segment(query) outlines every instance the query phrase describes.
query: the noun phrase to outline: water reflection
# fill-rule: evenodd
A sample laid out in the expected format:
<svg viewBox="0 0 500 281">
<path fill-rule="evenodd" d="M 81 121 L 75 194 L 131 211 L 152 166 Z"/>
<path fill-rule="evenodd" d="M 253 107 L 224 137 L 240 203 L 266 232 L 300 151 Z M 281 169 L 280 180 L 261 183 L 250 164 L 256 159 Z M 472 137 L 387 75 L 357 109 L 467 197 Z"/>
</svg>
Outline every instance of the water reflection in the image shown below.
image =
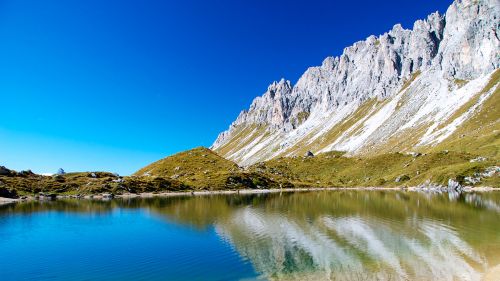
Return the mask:
<svg viewBox="0 0 500 281">
<path fill-rule="evenodd" d="M 396 192 L 339 191 L 333 192 L 291 193 L 275 194 L 160 198 L 111 200 L 107 202 L 75 200 L 48 202 L 31 202 L 0 207 L 0 220 L 14 214 L 47 211 L 78 212 L 102 215 L 117 208 L 142 208 L 170 223 L 189 225 L 196 229 L 205 230 L 213 227 L 220 238 L 228 242 L 240 256 L 250 261 L 257 272 L 269 280 L 409 280 L 480 280 L 485 272 L 500 262 L 500 193 L 466 194 L 450 197 L 445 194 L 429 194 Z"/>
</svg>

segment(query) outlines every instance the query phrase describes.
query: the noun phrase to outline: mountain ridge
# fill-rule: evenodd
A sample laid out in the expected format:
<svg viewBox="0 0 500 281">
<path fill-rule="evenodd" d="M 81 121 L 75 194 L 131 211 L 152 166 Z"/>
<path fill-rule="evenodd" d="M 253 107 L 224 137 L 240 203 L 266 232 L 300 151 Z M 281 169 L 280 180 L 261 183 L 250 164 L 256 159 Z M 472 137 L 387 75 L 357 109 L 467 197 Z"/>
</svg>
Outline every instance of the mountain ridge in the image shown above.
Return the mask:
<svg viewBox="0 0 500 281">
<path fill-rule="evenodd" d="M 481 105 L 498 92 L 498 75 L 496 71 L 500 65 L 498 30 L 499 7 L 494 0 L 477 1 L 471 0 L 455 0 L 444 15 L 433 13 L 424 20 L 417 20 L 410 31 L 398 24 L 379 37 L 371 36 L 346 48 L 340 57 L 327 57 L 320 66 L 308 68 L 295 85 L 285 79 L 272 83 L 264 94 L 254 99 L 249 109 L 242 111 L 226 132 L 221 133 L 211 147 L 222 156 L 245 166 L 282 156 L 300 155 L 309 150 L 315 153 L 337 150 L 345 151 L 350 155 L 374 154 L 380 151 L 389 152 L 431 149 L 446 140 L 469 118 L 481 110 Z M 477 101 L 463 109 L 472 99 Z M 400 143 L 391 149 L 395 141 Z M 482 91 L 489 85 L 488 91 Z M 463 111 L 461 115 L 454 114 Z"/>
</svg>

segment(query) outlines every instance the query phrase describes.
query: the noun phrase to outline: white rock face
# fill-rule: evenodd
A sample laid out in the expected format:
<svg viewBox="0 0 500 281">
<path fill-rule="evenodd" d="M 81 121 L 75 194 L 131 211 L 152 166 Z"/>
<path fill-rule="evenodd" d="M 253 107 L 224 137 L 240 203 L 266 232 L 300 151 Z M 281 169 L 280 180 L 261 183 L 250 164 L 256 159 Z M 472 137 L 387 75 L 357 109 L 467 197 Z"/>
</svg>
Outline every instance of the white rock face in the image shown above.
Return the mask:
<svg viewBox="0 0 500 281">
<path fill-rule="evenodd" d="M 481 105 L 479 104 L 455 120 L 448 120 L 455 112 L 472 98 L 479 94 L 489 81 L 491 75 L 500 65 L 499 36 L 500 0 L 456 0 L 443 16 L 435 12 L 425 19 L 415 22 L 412 30 L 403 29 L 398 23 L 390 31 L 378 37 L 372 36 L 345 49 L 341 57 L 327 57 L 320 66 L 309 68 L 292 88 L 291 82 L 283 79 L 270 85 L 267 91 L 253 101 L 248 111 L 242 111 L 227 131 L 220 134 L 212 147 L 222 155 L 243 165 L 247 165 L 281 155 L 296 155 L 304 149 L 317 153 L 333 150 L 343 150 L 354 154 L 373 149 L 393 136 L 412 129 L 426 127 L 425 134 L 418 140 L 417 145 L 431 145 L 443 141 Z M 236 137 L 243 129 L 254 126 L 266 129 L 249 132 L 244 143 L 241 136 Z M 493 92 L 482 93 L 480 101 L 486 100 Z M 339 127 L 343 127 L 341 134 L 333 134 Z M 361 117 L 357 113 L 362 107 L 365 111 Z M 457 85 L 458 81 L 464 81 L 465 86 Z M 347 126 L 349 118 L 356 120 Z"/>
</svg>

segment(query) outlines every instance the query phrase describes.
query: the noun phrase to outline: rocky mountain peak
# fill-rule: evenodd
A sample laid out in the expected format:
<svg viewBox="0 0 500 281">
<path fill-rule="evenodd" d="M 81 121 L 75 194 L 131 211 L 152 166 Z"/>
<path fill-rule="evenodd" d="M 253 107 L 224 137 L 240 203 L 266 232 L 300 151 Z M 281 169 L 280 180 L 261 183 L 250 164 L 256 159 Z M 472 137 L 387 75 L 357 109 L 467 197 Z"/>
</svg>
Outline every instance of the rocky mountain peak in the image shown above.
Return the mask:
<svg viewBox="0 0 500 281">
<path fill-rule="evenodd" d="M 272 99 L 275 99 L 276 95 L 281 95 L 279 94 L 285 93 L 291 90 L 292 89 L 292 85 L 290 81 L 283 78 L 279 81 L 275 81 L 271 84 L 269 86 L 266 93 L 270 93 L 269 94 Z"/>
<path fill-rule="evenodd" d="M 443 16 L 437 12 L 431 14 L 425 19 L 416 21 L 411 29 L 406 29 L 398 23 L 389 31 L 379 36 L 371 36 L 344 49 L 343 54 L 337 57 L 326 57 L 320 66 L 308 68 L 295 85 L 283 79 L 278 82 L 273 82 L 262 96 L 255 98 L 248 110 L 242 112 L 226 132 L 220 134 L 213 146 L 214 150 L 230 142 L 238 128 L 255 125 L 265 126 L 269 135 L 275 136 L 275 153 L 263 153 L 261 158 L 268 158 L 281 153 L 298 145 L 298 141 L 309 135 L 313 138 L 318 138 L 369 101 L 383 102 L 393 99 L 406 90 L 420 97 L 418 104 L 427 98 L 427 92 L 439 91 L 443 94 L 451 89 L 458 89 L 448 81 L 470 81 L 491 73 L 500 66 L 499 40 L 498 36 L 500 8 L 498 0 L 456 0 Z M 247 149 L 233 152 L 234 159 L 250 151 L 257 153 L 258 149 L 251 150 L 248 146 Z M 409 86 L 420 87 L 421 93 Z M 336 146 L 333 141 L 331 148 L 345 148 Z M 409 118 L 407 113 L 399 119 Z M 260 157 L 250 157 L 250 162 Z M 258 140 L 251 144 L 260 144 Z M 425 82 L 419 81 L 420 76 Z"/>
<path fill-rule="evenodd" d="M 499 40 L 498 36 L 499 22 L 499 10 L 500 4 L 498 0 L 455 0 L 446 13 L 446 26 L 438 60 L 435 64 L 441 67 L 446 77 L 453 77 L 461 79 L 473 79 L 480 75 L 491 71 L 499 67 Z"/>
</svg>

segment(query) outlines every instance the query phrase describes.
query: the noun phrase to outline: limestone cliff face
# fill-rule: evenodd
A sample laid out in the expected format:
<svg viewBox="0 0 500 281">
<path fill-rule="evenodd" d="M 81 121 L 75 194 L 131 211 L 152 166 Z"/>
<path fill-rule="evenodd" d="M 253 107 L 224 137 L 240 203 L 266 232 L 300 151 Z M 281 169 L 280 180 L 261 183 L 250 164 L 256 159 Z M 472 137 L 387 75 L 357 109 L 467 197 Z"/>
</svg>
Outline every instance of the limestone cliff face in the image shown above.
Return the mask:
<svg viewBox="0 0 500 281">
<path fill-rule="evenodd" d="M 402 133 L 401 129 L 419 128 L 419 137 L 406 143 L 407 148 L 438 143 L 454 132 L 451 127 L 445 133 L 442 129 L 454 121 L 448 119 L 466 103 L 480 92 L 490 80 L 490 75 L 500 66 L 499 29 L 500 5 L 499 0 L 456 0 L 443 16 L 436 12 L 414 23 L 413 29 L 408 30 L 397 24 L 388 32 L 378 37 L 372 36 L 345 49 L 341 57 L 327 57 L 320 66 L 308 68 L 295 85 L 283 79 L 270 85 L 265 93 L 253 101 L 249 110 L 242 112 L 228 130 L 220 134 L 212 147 L 222 155 L 244 165 L 278 156 L 299 154 L 306 149 L 318 152 L 333 150 L 345 150 L 352 154 L 361 153 L 374 149 L 382 143 L 388 143 L 390 138 Z M 480 100 L 484 101 L 497 88 L 495 87 Z M 454 129 L 460 125 L 457 120 Z M 469 115 L 474 112 L 466 111 Z"/>
<path fill-rule="evenodd" d="M 287 98 L 290 97 L 292 90 L 291 82 L 283 79 L 281 81 L 272 83 L 268 88 L 265 94 L 260 97 L 257 97 L 252 103 L 249 110 L 242 112 L 235 122 L 235 124 L 264 123 L 270 125 L 276 129 L 283 127 L 288 120 L 290 105 Z"/>
</svg>

